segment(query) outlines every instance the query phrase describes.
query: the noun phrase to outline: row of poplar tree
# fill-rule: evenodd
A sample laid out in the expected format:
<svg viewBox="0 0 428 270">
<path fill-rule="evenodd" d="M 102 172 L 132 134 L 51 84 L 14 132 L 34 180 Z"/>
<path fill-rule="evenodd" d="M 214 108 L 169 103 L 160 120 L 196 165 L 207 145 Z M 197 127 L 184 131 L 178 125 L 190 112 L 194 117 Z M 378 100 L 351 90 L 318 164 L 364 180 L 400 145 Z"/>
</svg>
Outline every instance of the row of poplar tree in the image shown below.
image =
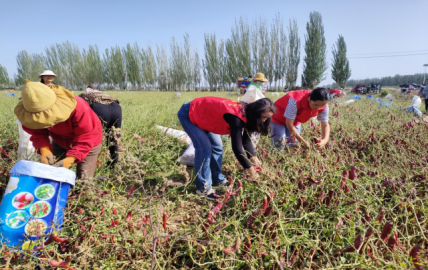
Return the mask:
<svg viewBox="0 0 428 270">
<path fill-rule="evenodd" d="M 0 84 L 12 83 L 19 86 L 23 84 L 25 79 L 36 80 L 43 69 L 52 69 L 58 76 L 54 82 L 70 89 L 79 89 L 90 83 L 96 84 L 105 89 L 155 89 L 175 91 L 180 90 L 196 90 L 207 85 L 211 90 L 230 89 L 236 86 L 237 79 L 258 72 L 263 72 L 269 81 L 271 90 L 286 86 L 291 89 L 295 86 L 298 76 L 298 67 L 300 63 L 301 44 L 296 21 L 290 21 L 287 27 L 278 14 L 270 24 L 261 18 L 250 24 L 243 18 L 236 20 L 229 38 L 219 40 L 214 33 L 204 34 L 204 56 L 199 55 L 198 50 L 191 46 L 189 35 L 185 33 L 183 43 L 178 43 L 173 37 L 168 49 L 164 46 L 149 46 L 142 48 L 136 43 L 122 47 L 117 46 L 106 49 L 102 54 L 96 45 L 92 45 L 87 49 L 80 50 L 77 45 L 66 42 L 47 47 L 44 53 L 30 54 L 25 51 L 20 51 L 17 56 L 17 73 L 13 79 L 9 79 L 7 72 L 0 64 Z M 306 27 L 303 65 L 302 86 L 313 88 L 325 79 L 328 66 L 326 57 L 327 51 L 321 13 L 311 12 Z M 331 71 L 332 77 L 340 87 L 344 87 L 351 74 L 346 53 L 346 43 L 340 35 L 332 49 L 333 59 Z"/>
<path fill-rule="evenodd" d="M 372 78 L 356 80 L 348 80 L 346 86 L 353 86 L 357 84 L 364 84 L 379 83 L 385 86 L 398 86 L 402 84 L 408 83 L 425 84 L 425 80 L 427 79 L 426 74 L 420 73 L 416 73 L 418 74 L 410 75 L 400 75 L 390 76 L 378 78 Z"/>
</svg>

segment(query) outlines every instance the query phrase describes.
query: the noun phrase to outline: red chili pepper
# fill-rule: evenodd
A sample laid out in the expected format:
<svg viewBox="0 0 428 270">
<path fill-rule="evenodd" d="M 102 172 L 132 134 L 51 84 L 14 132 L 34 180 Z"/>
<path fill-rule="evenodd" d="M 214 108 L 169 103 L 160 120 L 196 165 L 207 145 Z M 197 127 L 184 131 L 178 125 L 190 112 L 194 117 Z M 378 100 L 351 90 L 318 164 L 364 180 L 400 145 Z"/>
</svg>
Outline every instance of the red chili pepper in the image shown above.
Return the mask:
<svg viewBox="0 0 428 270">
<path fill-rule="evenodd" d="M 68 262 L 66 261 L 59 261 L 59 262 L 55 260 L 51 259 L 47 261 L 49 262 L 49 264 L 54 267 L 59 267 L 67 269 L 71 269 L 68 267 L 67 266 Z"/>
<path fill-rule="evenodd" d="M 136 226 L 137 229 L 139 229 L 142 225 L 147 224 L 147 223 L 149 219 L 149 215 L 146 215 L 145 219 L 141 220 Z"/>
<path fill-rule="evenodd" d="M 359 254 L 362 254 L 364 246 L 365 246 L 368 241 L 368 240 L 373 233 L 374 232 L 370 229 L 369 228 L 365 234 L 364 238 L 364 242 L 361 248 L 360 249 Z"/>
<path fill-rule="evenodd" d="M 322 191 L 319 197 L 319 203 L 321 204 L 323 201 L 325 194 L 325 193 L 326 192 Z"/>
<path fill-rule="evenodd" d="M 389 238 L 387 243 L 389 248 L 391 248 L 394 252 L 395 250 L 395 246 L 398 245 L 398 233 L 396 232 L 394 232 L 394 237 L 389 237 Z"/>
<path fill-rule="evenodd" d="M 387 221 L 384 226 L 381 232 L 381 239 L 384 241 L 386 241 L 388 237 L 392 230 L 392 225 L 391 223 Z"/>
<path fill-rule="evenodd" d="M 225 249 L 222 251 L 226 254 L 230 254 L 228 253 L 234 252 L 238 249 L 241 243 L 241 242 L 238 237 L 235 241 L 235 244 L 229 249 Z"/>
<path fill-rule="evenodd" d="M 359 235 L 354 241 L 353 245 L 351 245 L 337 253 L 336 256 L 336 257 L 340 256 L 340 254 L 346 253 L 353 252 L 359 249 L 362 243 L 362 236 Z"/>
<path fill-rule="evenodd" d="M 95 226 L 95 225 L 96 224 L 92 223 L 89 228 L 89 232 L 92 232 L 94 230 Z"/>
<path fill-rule="evenodd" d="M 115 220 L 112 219 L 112 222 L 109 228 L 109 229 L 112 228 L 116 227 L 119 223 L 119 221 Z"/>
<path fill-rule="evenodd" d="M 117 213 L 116 208 L 113 208 L 113 214 L 116 215 Z"/>
<path fill-rule="evenodd" d="M 163 215 L 163 227 L 166 232 L 167 229 L 166 225 L 167 219 L 167 215 L 165 212 Z"/>
<path fill-rule="evenodd" d="M 86 230 L 84 226 L 80 224 L 80 228 L 83 232 L 84 231 Z"/>
<path fill-rule="evenodd" d="M 271 206 L 267 207 L 267 208 L 264 213 L 264 216 L 267 217 L 269 215 L 273 208 L 274 207 Z"/>
<path fill-rule="evenodd" d="M 333 190 L 329 190 L 326 201 L 326 206 L 328 207 L 330 204 L 333 198 L 334 192 Z"/>
<path fill-rule="evenodd" d="M 350 171 L 349 172 L 349 179 L 351 180 L 355 180 L 357 176 L 356 173 L 357 168 L 354 166 L 352 166 Z"/>
<path fill-rule="evenodd" d="M 102 205 L 100 215 L 103 215 L 104 211 L 104 205 Z"/>
<path fill-rule="evenodd" d="M 129 211 L 126 218 L 126 222 L 129 223 L 131 220 L 132 215 L 132 211 Z"/>
<path fill-rule="evenodd" d="M 410 255 L 412 258 L 413 263 L 416 269 L 421 270 L 423 270 L 424 269 L 421 264 L 419 260 L 419 259 L 418 255 L 422 248 L 421 246 L 417 244 L 417 245 L 414 246 L 410 252 Z"/>
<path fill-rule="evenodd" d="M 49 237 L 52 237 L 53 241 L 60 243 L 61 243 L 65 242 L 69 240 L 69 238 L 60 238 L 56 236 L 52 235 Z"/>
<path fill-rule="evenodd" d="M 84 217 L 84 218 L 80 220 L 76 220 L 76 222 L 83 222 L 88 221 L 94 219 L 94 217 Z"/>
<path fill-rule="evenodd" d="M 238 181 L 238 189 L 234 191 L 231 193 L 230 192 L 230 196 L 234 196 L 235 195 L 239 192 L 242 187 L 242 183 L 239 179 Z"/>
<path fill-rule="evenodd" d="M 78 213 L 81 214 L 82 212 L 82 210 L 79 206 L 78 211 Z"/>
<path fill-rule="evenodd" d="M 322 182 L 319 180 L 314 180 L 313 178 L 309 177 L 304 177 L 305 179 L 310 181 L 311 182 L 315 184 L 318 184 Z"/>
<path fill-rule="evenodd" d="M 135 189 L 134 185 L 133 184 L 130 188 L 126 197 L 127 197 L 128 200 L 129 198 L 133 193 Z"/>
<path fill-rule="evenodd" d="M 247 253 L 250 252 L 252 243 L 250 242 L 252 241 L 248 241 L 244 243 L 244 247 L 245 245 L 244 249 Z"/>
<path fill-rule="evenodd" d="M 350 205 L 355 203 L 357 201 L 350 201 L 348 202 L 347 202 L 343 205 L 345 206 Z"/>
<path fill-rule="evenodd" d="M 263 199 L 263 203 L 261 208 L 264 212 L 265 211 L 268 205 L 268 200 L 265 196 Z"/>
<path fill-rule="evenodd" d="M 214 229 L 214 232 L 217 232 L 222 229 L 228 224 L 224 223 L 218 226 Z"/>
</svg>

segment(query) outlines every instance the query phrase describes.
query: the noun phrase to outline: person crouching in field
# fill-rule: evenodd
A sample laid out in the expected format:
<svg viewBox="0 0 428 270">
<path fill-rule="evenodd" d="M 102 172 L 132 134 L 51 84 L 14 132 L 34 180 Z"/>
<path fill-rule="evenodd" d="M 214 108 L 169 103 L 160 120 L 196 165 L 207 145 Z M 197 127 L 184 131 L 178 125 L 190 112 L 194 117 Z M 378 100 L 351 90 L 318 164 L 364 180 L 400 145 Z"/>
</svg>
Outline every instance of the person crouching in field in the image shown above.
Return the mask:
<svg viewBox="0 0 428 270">
<path fill-rule="evenodd" d="M 101 150 L 102 134 L 102 126 L 99 119 L 89 106 L 82 98 L 73 96 L 71 92 L 60 86 L 48 86 L 39 82 L 33 82 L 27 81 L 22 91 L 22 99 L 15 108 L 14 112 L 19 120 L 22 124 L 24 130 L 31 135 L 30 139 L 37 150 L 37 153 L 41 155 L 40 161 L 43 163 L 60 167 L 70 168 L 72 164 L 77 163 L 77 178 L 81 179 L 86 178 L 91 178 L 94 174 L 98 155 Z M 49 136 L 52 138 L 52 144 L 50 143 Z M 58 158 L 55 161 L 54 156 Z"/>
<path fill-rule="evenodd" d="M 316 116 L 321 122 L 321 138 L 315 145 L 316 148 L 321 148 L 327 144 L 329 140 L 330 131 L 328 115 L 329 113 L 329 108 L 327 103 L 330 99 L 330 95 L 328 90 L 324 88 L 317 88 L 312 91 L 308 90 L 293 91 L 288 93 L 276 101 L 275 105 L 277 109 L 272 117 L 271 142 L 275 147 L 282 150 L 285 144 L 292 146 L 297 144 L 296 139 L 306 148 L 310 148 L 310 142 L 305 140 L 301 135 L 301 124 L 310 120 L 311 118 Z"/>
<path fill-rule="evenodd" d="M 110 153 L 111 161 L 107 162 L 108 167 L 113 168 L 118 161 L 119 157 L 118 150 L 118 146 L 120 135 L 120 130 L 122 122 L 122 109 L 117 99 L 106 94 L 100 91 L 95 89 L 92 85 L 88 85 L 87 89 L 79 96 L 87 102 L 91 108 L 98 116 L 101 120 L 103 126 L 104 134 L 106 134 L 107 141 L 106 139 L 107 145 Z"/>
<path fill-rule="evenodd" d="M 195 99 L 188 103 L 183 104 L 178 113 L 179 120 L 184 129 L 191 139 L 195 148 L 195 162 L 194 166 L 196 178 L 195 182 L 197 190 L 197 194 L 204 197 L 209 200 L 216 200 L 215 193 L 211 186 L 226 186 L 229 184 L 222 173 L 222 167 L 223 149 L 222 140 L 220 135 L 230 135 L 233 150 L 236 157 L 248 174 L 250 178 L 255 180 L 259 177 L 253 165 L 260 165 L 260 162 L 255 153 L 250 137 L 251 133 L 256 132 L 262 135 L 268 135 L 268 131 L 270 124 L 270 119 L 275 111 L 275 107 L 272 101 L 267 98 L 260 99 L 250 104 L 239 103 L 231 100 L 217 97 L 202 97 Z"/>
</svg>

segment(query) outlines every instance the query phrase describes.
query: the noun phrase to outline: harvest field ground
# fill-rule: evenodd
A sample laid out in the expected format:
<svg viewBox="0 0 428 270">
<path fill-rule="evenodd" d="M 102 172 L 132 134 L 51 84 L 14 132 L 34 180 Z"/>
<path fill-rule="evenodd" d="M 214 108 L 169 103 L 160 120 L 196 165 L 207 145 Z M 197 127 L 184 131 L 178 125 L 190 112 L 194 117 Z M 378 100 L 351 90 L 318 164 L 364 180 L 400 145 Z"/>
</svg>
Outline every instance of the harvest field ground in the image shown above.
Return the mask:
<svg viewBox="0 0 428 270">
<path fill-rule="evenodd" d="M 208 93 L 183 92 L 180 98 L 173 92 L 108 92 L 120 100 L 123 109 L 122 146 L 121 160 L 114 171 L 109 171 L 106 166 L 108 159 L 105 144 L 99 157 L 100 165 L 93 180 L 79 181 L 69 195 L 63 228 L 56 236 L 65 239 L 46 245 L 40 240 L 33 243 L 41 252 L 35 253 L 28 249 L 17 252 L 1 246 L 1 267 L 5 269 L 51 269 L 55 265 L 70 269 L 334 269 L 426 269 L 428 262 L 428 194 L 427 179 L 428 147 L 428 121 L 399 110 L 411 104 L 411 96 L 402 96 L 393 91 L 393 104 L 382 108 L 377 102 L 364 98 L 347 105 L 338 105 L 345 97 L 330 103 L 331 138 L 329 144 L 320 152 L 296 148 L 280 153 L 273 151 L 268 137 L 262 137 L 256 150 L 263 164 L 259 183 L 247 181 L 238 167 L 228 137 L 224 135 L 224 174 L 234 183 L 231 192 L 220 188 L 217 193 L 224 194 L 222 207 L 215 202 L 209 202 L 195 195 L 193 168 L 184 166 L 176 161 L 186 148 L 186 144 L 159 131 L 156 125 L 182 130 L 176 114 L 182 104 L 196 97 L 210 95 L 237 99 L 236 95 L 214 92 Z M 10 169 L 17 160 L 16 145 L 18 141 L 18 131 L 13 110 L 18 100 L 0 92 L 0 144 L 5 151 L 0 162 L 1 169 Z M 316 138 L 320 136 L 320 127 L 309 122 L 303 125 L 303 138 Z M 0 193 L 4 192 L 10 175 L 6 174 L 0 177 Z M 267 97 L 277 99 L 267 92 Z"/>
</svg>

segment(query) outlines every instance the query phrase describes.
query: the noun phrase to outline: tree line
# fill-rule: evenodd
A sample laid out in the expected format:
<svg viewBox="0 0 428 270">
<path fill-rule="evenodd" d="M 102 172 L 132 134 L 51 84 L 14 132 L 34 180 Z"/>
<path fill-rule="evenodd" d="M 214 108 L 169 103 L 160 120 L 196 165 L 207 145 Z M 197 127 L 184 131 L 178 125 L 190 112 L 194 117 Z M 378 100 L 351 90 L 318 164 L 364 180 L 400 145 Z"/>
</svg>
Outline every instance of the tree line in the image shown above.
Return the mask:
<svg viewBox="0 0 428 270">
<path fill-rule="evenodd" d="M 424 82 L 424 78 L 427 79 L 427 77 L 425 77 L 423 73 L 416 73 L 418 74 L 408 75 L 400 75 L 398 74 L 394 76 L 383 77 L 379 78 L 371 78 L 356 80 L 349 80 L 346 85 L 346 86 L 350 87 L 355 85 L 358 84 L 364 84 L 379 83 L 383 85 L 384 86 L 398 86 L 402 84 L 409 83 L 423 84 Z"/>
<path fill-rule="evenodd" d="M 170 91 L 196 90 L 206 86 L 212 90 L 233 89 L 239 77 L 246 77 L 257 72 L 263 72 L 268 80 L 271 89 L 279 89 L 286 86 L 291 90 L 296 84 L 300 60 L 301 42 L 296 20 L 290 20 L 286 25 L 278 13 L 270 23 L 261 17 L 251 23 L 243 17 L 236 19 L 229 38 L 219 39 L 215 33 L 204 33 L 203 55 L 199 55 L 198 50 L 191 46 L 189 34 L 185 34 L 181 43 L 172 37 L 169 47 L 156 45 L 143 48 L 136 43 L 122 47 L 116 46 L 100 51 L 97 45 L 91 45 L 86 49 L 81 50 L 77 45 L 66 42 L 46 47 L 43 53 L 30 54 L 24 50 L 17 54 L 17 73 L 10 79 L 5 68 L 0 65 L 0 85 L 23 85 L 25 79 L 36 80 L 43 69 L 51 69 L 58 75 L 56 83 L 70 89 L 82 89 L 89 83 L 96 84 L 103 89 L 156 89 Z M 321 13 L 311 12 L 306 27 L 302 82 L 303 86 L 314 88 L 324 79 L 328 66 L 326 56 L 327 52 Z M 340 85 L 344 85 L 351 75 L 346 52 L 346 43 L 340 35 L 338 41 L 333 46 L 332 77 Z"/>
</svg>

